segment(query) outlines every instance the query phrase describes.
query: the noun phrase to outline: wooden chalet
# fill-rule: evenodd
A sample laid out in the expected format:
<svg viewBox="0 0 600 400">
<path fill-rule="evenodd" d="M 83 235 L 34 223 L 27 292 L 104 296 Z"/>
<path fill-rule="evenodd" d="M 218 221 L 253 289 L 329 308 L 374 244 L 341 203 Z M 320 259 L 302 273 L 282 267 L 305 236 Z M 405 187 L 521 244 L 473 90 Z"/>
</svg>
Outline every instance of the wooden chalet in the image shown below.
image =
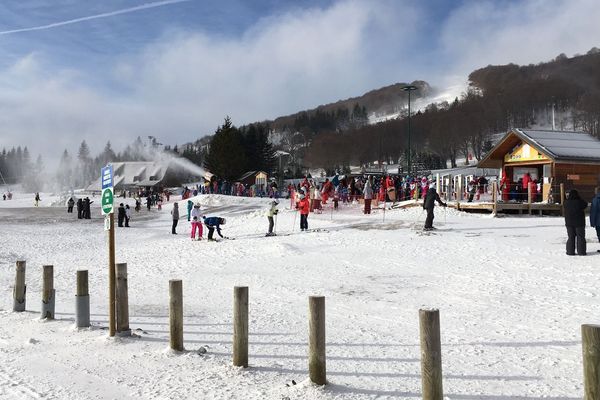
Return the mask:
<svg viewBox="0 0 600 400">
<path fill-rule="evenodd" d="M 547 203 L 551 187 L 553 192 L 557 195 L 557 188 L 561 186 L 567 191 L 571 189 L 577 189 L 583 198 L 589 201 L 593 197 L 595 188 L 600 185 L 600 140 L 584 132 L 519 129 L 513 129 L 506 134 L 481 160 L 478 164 L 478 168 L 497 168 L 501 177 L 506 176 L 511 183 L 518 184 L 525 174 L 529 173 L 532 179 L 543 184 L 542 201 Z"/>
</svg>

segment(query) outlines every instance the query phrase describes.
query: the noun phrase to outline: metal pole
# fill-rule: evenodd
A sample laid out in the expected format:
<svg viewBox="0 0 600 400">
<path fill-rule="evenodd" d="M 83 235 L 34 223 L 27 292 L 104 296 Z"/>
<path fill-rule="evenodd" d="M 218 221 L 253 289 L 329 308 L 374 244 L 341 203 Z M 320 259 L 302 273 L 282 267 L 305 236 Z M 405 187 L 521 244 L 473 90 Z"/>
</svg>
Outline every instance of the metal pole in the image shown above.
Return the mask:
<svg viewBox="0 0 600 400">
<path fill-rule="evenodd" d="M 115 260 L 115 240 L 114 217 L 114 213 L 109 213 L 109 221 L 110 225 L 109 230 L 109 314 L 109 336 L 114 338 L 116 330 L 116 323 L 115 313 L 116 303 L 115 299 L 116 283 Z"/>
<path fill-rule="evenodd" d="M 411 91 L 409 88 L 408 93 L 408 172 L 409 176 L 412 176 L 411 169 L 412 164 L 411 163 L 411 107 L 410 109 Z"/>
</svg>

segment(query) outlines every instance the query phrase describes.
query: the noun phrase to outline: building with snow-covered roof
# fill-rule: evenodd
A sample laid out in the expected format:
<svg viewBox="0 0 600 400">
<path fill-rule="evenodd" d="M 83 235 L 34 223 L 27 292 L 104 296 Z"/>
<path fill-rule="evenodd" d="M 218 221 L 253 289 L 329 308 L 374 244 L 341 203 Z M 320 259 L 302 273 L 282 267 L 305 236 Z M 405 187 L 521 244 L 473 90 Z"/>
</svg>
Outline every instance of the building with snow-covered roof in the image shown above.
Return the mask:
<svg viewBox="0 0 600 400">
<path fill-rule="evenodd" d="M 146 188 L 150 188 L 158 186 L 164 186 L 165 177 L 169 166 L 159 162 L 149 161 L 135 161 L 133 162 L 116 162 L 112 163 L 113 169 L 113 184 L 114 190 L 127 190 L 141 187 Z M 101 191 L 100 179 L 96 179 L 87 189 L 91 191 Z"/>
<path fill-rule="evenodd" d="M 548 194 L 551 188 L 556 194 L 556 187 L 563 183 L 566 190 L 577 189 L 584 198 L 590 200 L 600 181 L 600 140 L 585 132 L 512 129 L 486 154 L 478 164 L 478 168 L 498 168 L 500 176 L 504 177 L 512 185 L 518 184 L 528 174 L 532 181 L 542 183 L 542 193 L 544 201 L 548 198 Z"/>
</svg>

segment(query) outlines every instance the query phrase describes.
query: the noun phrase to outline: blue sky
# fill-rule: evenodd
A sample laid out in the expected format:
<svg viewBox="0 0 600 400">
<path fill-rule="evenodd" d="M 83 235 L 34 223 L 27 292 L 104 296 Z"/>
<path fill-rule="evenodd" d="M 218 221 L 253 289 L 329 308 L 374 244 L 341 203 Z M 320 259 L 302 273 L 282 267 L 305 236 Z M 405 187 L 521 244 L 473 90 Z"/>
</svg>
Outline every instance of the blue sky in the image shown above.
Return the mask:
<svg viewBox="0 0 600 400">
<path fill-rule="evenodd" d="M 41 152 L 46 159 L 57 158 L 65 147 L 73 153 L 84 138 L 97 153 L 109 139 L 118 150 L 138 136 L 155 135 L 162 143 L 181 144 L 213 132 L 227 114 L 237 125 L 272 118 L 363 93 L 390 84 L 422 79 L 453 97 L 465 89 L 468 72 L 489 64 L 532 63 L 549 60 L 563 52 L 570 56 L 600 45 L 600 3 L 595 0 L 456 1 L 358 0 L 299 1 L 185 0 L 3 0 L 0 4 L 0 148 L 27 144 L 34 155 Z"/>
</svg>

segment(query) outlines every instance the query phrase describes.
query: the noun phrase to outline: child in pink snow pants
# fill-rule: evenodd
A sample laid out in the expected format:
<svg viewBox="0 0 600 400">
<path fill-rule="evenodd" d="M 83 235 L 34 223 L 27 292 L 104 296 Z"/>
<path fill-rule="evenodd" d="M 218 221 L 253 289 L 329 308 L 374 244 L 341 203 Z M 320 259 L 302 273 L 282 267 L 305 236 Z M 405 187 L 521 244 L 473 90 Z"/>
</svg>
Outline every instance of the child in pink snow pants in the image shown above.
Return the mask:
<svg viewBox="0 0 600 400">
<path fill-rule="evenodd" d="M 201 240 L 203 235 L 203 228 L 202 223 L 200 219 L 200 204 L 196 203 L 193 208 L 191 212 L 191 240 L 195 240 L 196 229 L 199 233 L 198 240 Z"/>
</svg>

